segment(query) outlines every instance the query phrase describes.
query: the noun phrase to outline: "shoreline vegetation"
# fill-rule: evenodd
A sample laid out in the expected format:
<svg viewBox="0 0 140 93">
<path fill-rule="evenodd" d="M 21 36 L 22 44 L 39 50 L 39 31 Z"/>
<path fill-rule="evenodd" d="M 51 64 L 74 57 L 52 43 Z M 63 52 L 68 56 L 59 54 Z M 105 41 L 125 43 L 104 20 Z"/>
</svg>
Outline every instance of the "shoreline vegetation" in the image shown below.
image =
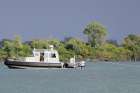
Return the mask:
<svg viewBox="0 0 140 93">
<path fill-rule="evenodd" d="M 83 32 L 87 37 L 88 39 L 88 41 L 86 42 L 74 37 L 67 37 L 62 41 L 61 41 L 57 39 L 41 40 L 43 39 L 35 39 L 31 41 L 28 41 L 22 42 L 20 36 L 16 36 L 15 39 L 12 40 L 8 39 L 4 39 L 0 41 L 0 60 L 3 60 L 7 58 L 14 58 L 30 56 L 32 55 L 32 51 L 34 48 L 39 49 L 45 49 L 49 47 L 49 45 L 54 45 L 55 49 L 58 50 L 58 51 L 60 55 L 60 61 L 67 62 L 71 57 L 76 56 L 76 59 L 80 60 L 87 59 L 103 61 L 140 61 L 140 35 L 130 34 L 124 38 L 122 43 L 120 44 L 118 44 L 116 40 L 106 40 L 106 36 L 108 32 L 106 28 L 101 24 L 98 22 L 94 22 L 96 21 L 89 23 L 85 28 Z"/>
</svg>

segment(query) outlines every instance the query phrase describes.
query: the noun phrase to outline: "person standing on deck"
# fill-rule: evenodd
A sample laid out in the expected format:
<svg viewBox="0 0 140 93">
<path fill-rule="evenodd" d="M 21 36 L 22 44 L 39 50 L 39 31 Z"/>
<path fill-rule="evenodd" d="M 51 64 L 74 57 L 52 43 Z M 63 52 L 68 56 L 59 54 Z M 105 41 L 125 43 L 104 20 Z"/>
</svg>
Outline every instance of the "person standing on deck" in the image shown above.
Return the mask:
<svg viewBox="0 0 140 93">
<path fill-rule="evenodd" d="M 85 67 L 85 61 L 81 61 L 80 64 L 81 69 L 82 71 L 83 67 Z"/>
</svg>

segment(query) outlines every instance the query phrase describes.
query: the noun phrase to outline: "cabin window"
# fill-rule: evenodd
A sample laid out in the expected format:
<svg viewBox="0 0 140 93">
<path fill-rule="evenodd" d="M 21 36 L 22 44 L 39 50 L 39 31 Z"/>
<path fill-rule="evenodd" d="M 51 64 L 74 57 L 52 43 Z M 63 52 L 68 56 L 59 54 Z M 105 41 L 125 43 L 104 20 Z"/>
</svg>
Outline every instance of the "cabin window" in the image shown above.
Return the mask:
<svg viewBox="0 0 140 93">
<path fill-rule="evenodd" d="M 56 54 L 54 53 L 52 53 L 51 56 L 52 58 L 56 58 Z"/>
</svg>

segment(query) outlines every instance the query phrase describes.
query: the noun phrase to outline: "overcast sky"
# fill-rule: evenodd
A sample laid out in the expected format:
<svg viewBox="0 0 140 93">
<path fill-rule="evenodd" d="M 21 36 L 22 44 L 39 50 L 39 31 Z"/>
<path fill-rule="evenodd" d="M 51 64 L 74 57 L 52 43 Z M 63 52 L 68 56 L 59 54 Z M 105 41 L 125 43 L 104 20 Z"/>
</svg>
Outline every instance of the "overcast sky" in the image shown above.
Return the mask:
<svg viewBox="0 0 140 93">
<path fill-rule="evenodd" d="M 0 3 L 0 39 L 7 38 L 12 38 L 16 35 L 20 35 L 21 36 L 23 40 L 31 40 L 36 38 L 39 39 L 55 38 L 62 39 L 65 37 L 71 36 L 76 37 L 83 39 L 86 37 L 83 35 L 83 31 L 86 25 L 92 21 L 97 21 L 104 25 L 107 29 L 108 30 L 108 34 L 107 38 L 116 40 L 120 41 L 126 36 L 129 34 L 140 34 L 140 0 L 1 0 Z"/>
</svg>

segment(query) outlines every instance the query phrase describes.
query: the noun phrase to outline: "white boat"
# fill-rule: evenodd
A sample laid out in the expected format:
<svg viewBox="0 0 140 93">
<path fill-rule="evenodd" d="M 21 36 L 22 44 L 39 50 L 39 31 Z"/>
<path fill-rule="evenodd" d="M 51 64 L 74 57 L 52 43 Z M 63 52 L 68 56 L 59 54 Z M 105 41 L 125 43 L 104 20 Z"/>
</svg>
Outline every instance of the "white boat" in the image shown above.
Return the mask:
<svg viewBox="0 0 140 93">
<path fill-rule="evenodd" d="M 56 49 L 55 51 L 53 45 L 50 45 L 50 49 L 34 49 L 33 52 L 33 56 L 31 57 L 27 57 L 20 59 L 17 60 L 13 59 L 9 59 L 5 60 L 4 64 L 10 68 L 24 68 L 33 67 L 37 67 L 46 68 L 51 67 L 64 68 L 62 67 L 70 68 L 74 68 L 80 66 L 81 62 L 76 62 L 75 60 L 75 56 L 74 58 L 70 58 L 70 62 L 64 63 L 59 61 L 59 55 Z M 83 65 L 85 65 L 84 63 Z"/>
<path fill-rule="evenodd" d="M 44 67 L 42 68 L 51 67 L 56 67 L 63 68 L 64 64 L 64 63 L 59 61 L 59 55 L 57 51 L 55 50 L 54 49 L 52 45 L 50 45 L 50 49 L 34 49 L 33 52 L 33 56 L 31 57 L 26 57 L 19 60 L 9 59 L 5 60 L 4 64 L 10 68 L 19 68 L 34 67 Z"/>
</svg>

